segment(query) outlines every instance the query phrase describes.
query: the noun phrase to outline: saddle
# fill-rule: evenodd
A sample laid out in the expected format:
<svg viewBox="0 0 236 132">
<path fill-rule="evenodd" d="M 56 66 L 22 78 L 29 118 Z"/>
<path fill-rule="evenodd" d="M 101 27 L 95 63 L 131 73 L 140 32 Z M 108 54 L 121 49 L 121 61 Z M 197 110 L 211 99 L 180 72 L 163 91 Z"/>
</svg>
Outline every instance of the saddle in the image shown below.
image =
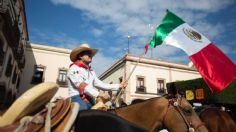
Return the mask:
<svg viewBox="0 0 236 132">
<path fill-rule="evenodd" d="M 14 123 L 18 121 L 25 116 L 35 113 L 35 112 L 43 107 L 44 107 L 44 105 L 48 103 L 55 94 L 57 91 L 59 86 L 56 84 L 52 82 L 46 82 L 37 85 L 33 87 L 28 90 L 17 99 L 7 110 L 1 117 L 0 115 L 0 127 L 3 127 Z"/>
<path fill-rule="evenodd" d="M 72 103 L 70 98 L 64 99 L 58 99 L 54 102 L 50 102 L 51 99 L 55 94 L 58 88 L 57 84 L 47 82 L 49 83 L 43 83 L 35 86 L 27 91 L 13 103 L 11 107 L 0 117 L 0 131 L 13 131 L 20 132 L 24 131 L 28 132 L 35 131 L 47 131 L 53 130 L 64 131 L 68 131 L 71 129 L 74 122 L 77 116 L 79 109 L 79 104 L 75 103 Z"/>
<path fill-rule="evenodd" d="M 79 109 L 79 105 L 76 103 L 71 102 L 71 101 L 70 97 L 66 99 L 58 99 L 54 102 L 49 102 L 46 107 L 36 114 L 32 116 L 27 116 L 23 117 L 20 121 L 14 124 L 4 127 L 0 128 L 0 131 L 13 131 L 20 132 L 24 131 L 25 132 L 40 131 L 44 131 L 48 132 L 52 130 L 55 131 L 67 131 L 71 130 L 78 113 Z"/>
</svg>

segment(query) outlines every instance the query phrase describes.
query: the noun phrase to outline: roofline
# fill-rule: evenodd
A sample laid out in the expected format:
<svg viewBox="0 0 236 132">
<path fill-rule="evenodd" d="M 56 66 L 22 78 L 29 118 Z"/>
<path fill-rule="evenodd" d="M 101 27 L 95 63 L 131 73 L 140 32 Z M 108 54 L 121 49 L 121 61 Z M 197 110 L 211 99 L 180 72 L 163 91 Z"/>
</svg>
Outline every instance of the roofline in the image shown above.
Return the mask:
<svg viewBox="0 0 236 132">
<path fill-rule="evenodd" d="M 69 54 L 71 53 L 71 50 L 69 49 L 55 47 L 46 45 L 31 43 L 29 43 L 29 45 L 28 43 L 26 47 L 28 48 L 42 50 L 50 51 L 55 52 Z"/>
<path fill-rule="evenodd" d="M 163 66 L 171 68 L 177 68 L 185 70 L 197 71 L 196 69 L 191 67 L 186 64 L 177 63 L 160 60 L 157 60 L 151 59 L 144 57 L 142 57 L 139 62 L 140 63 L 150 64 L 154 65 Z M 127 61 L 132 61 L 137 62 L 139 58 L 139 57 L 134 56 L 130 55 L 129 54 L 126 58 Z"/>
<path fill-rule="evenodd" d="M 184 70 L 195 71 L 197 72 L 196 68 L 192 67 L 189 66 L 185 64 L 169 62 L 160 60 L 156 60 L 144 57 L 142 57 L 139 62 L 140 63 L 155 65 L 159 66 L 163 66 L 171 68 L 183 69 Z M 112 73 L 108 73 L 110 72 L 115 68 L 122 64 L 123 63 L 127 62 L 125 61 L 138 62 L 139 58 L 139 57 L 128 54 L 127 54 L 115 63 L 108 69 L 99 76 L 99 78 L 102 78 Z"/>
<path fill-rule="evenodd" d="M 117 67 L 123 63 L 125 63 L 125 59 L 127 55 L 128 54 L 125 55 L 120 59 L 116 62 L 109 68 L 104 72 L 100 75 L 99 76 L 100 79 L 104 77 L 111 71 L 113 71 L 111 70 Z"/>
</svg>

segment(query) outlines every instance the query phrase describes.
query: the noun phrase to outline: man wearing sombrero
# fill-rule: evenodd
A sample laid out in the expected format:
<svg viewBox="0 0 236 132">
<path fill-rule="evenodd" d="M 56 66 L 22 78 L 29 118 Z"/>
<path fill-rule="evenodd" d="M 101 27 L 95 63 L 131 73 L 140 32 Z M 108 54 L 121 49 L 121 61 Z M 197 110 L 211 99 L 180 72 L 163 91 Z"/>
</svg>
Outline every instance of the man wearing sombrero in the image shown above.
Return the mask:
<svg viewBox="0 0 236 132">
<path fill-rule="evenodd" d="M 73 102 L 76 102 L 80 104 L 80 110 L 85 110 L 91 108 L 94 104 L 94 100 L 96 97 L 100 97 L 104 99 L 108 99 L 111 97 L 106 93 L 100 92 L 96 89 L 93 87 L 104 90 L 109 90 L 116 91 L 127 86 L 127 82 L 123 82 L 120 84 L 108 84 L 104 83 L 100 80 L 98 78 L 93 70 L 91 69 L 90 64 L 92 61 L 92 57 L 96 54 L 98 50 L 96 49 L 90 48 L 88 44 L 81 44 L 79 48 L 77 48 L 73 49 L 70 55 L 70 58 L 73 63 L 71 64 L 67 74 L 68 80 L 69 94 L 72 99 Z"/>
</svg>

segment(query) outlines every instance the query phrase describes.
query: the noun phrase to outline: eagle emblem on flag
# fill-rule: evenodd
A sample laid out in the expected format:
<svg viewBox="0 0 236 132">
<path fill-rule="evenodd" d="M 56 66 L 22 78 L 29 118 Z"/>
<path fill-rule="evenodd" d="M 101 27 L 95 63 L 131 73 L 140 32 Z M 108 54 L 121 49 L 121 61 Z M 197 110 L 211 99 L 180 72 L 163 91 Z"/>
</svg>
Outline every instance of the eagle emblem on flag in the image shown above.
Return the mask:
<svg viewBox="0 0 236 132">
<path fill-rule="evenodd" d="M 201 33 L 200 35 L 198 32 L 197 32 L 189 28 L 187 29 L 188 28 L 184 28 L 182 29 L 185 35 L 192 40 L 196 42 L 203 42 L 201 41 L 202 39 Z"/>
</svg>

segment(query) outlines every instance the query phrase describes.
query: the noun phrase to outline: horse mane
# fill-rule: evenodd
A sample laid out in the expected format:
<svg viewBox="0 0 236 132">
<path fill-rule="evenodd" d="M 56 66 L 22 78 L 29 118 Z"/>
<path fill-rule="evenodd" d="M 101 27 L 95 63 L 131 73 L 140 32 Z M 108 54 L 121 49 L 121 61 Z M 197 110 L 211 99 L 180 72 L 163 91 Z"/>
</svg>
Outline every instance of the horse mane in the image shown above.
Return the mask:
<svg viewBox="0 0 236 132">
<path fill-rule="evenodd" d="M 160 97 L 155 97 L 147 99 L 136 99 L 132 100 L 130 105 L 126 105 L 126 106 L 125 105 L 121 105 L 121 107 L 115 108 L 116 109 L 122 108 L 129 106 L 135 105 L 135 104 L 139 103 L 143 103 L 149 101 L 158 99 L 163 97 L 167 99 L 170 99 L 175 98 L 175 95 L 171 94 L 165 94 Z M 111 111 L 115 109 L 108 109 L 110 110 L 107 111 L 109 111 L 112 110 Z"/>
</svg>

